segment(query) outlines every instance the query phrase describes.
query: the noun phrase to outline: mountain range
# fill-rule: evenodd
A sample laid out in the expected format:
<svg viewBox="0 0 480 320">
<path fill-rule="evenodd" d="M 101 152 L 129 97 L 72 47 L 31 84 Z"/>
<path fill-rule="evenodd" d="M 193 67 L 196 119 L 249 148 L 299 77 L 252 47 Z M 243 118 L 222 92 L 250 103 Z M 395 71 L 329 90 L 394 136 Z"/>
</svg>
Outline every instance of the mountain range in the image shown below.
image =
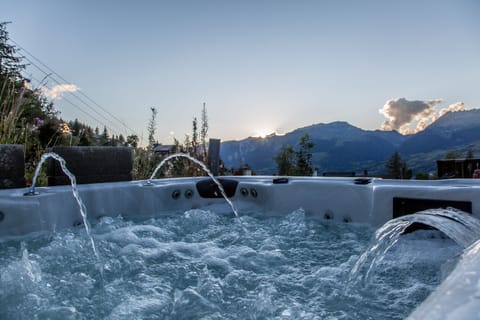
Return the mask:
<svg viewBox="0 0 480 320">
<path fill-rule="evenodd" d="M 301 136 L 307 133 L 315 145 L 312 151 L 312 161 L 319 174 L 331 172 L 354 172 L 361 175 L 367 171 L 369 175 L 382 175 L 385 171 L 385 163 L 396 150 L 414 173 L 422 172 L 427 173 L 436 171 L 436 160 L 443 159 L 448 151 L 455 151 L 464 156 L 467 149 L 472 149 L 477 157 L 480 150 L 480 108 L 465 111 L 449 112 L 440 117 L 423 131 L 409 135 L 402 135 L 396 131 L 364 130 L 343 121 L 316 124 L 294 130 L 284 135 L 270 135 L 264 138 L 252 137 L 237 141 L 226 141 L 221 144 L 220 156 L 226 168 L 237 168 L 247 165 L 257 174 L 276 174 L 277 169 L 274 157 L 280 153 L 282 146 L 289 145 L 297 148 Z"/>
</svg>

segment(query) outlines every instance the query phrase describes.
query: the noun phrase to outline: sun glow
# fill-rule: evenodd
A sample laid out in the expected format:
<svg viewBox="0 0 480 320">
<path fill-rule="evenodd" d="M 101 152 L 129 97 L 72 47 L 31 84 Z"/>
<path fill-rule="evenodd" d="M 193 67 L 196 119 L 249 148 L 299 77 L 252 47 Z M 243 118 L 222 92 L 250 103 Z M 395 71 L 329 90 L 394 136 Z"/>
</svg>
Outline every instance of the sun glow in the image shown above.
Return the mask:
<svg viewBox="0 0 480 320">
<path fill-rule="evenodd" d="M 276 135 L 283 135 L 276 131 L 278 130 L 273 129 L 270 127 L 264 127 L 256 130 L 253 136 L 259 138 L 265 138 L 269 136 Z"/>
<path fill-rule="evenodd" d="M 273 131 L 266 129 L 258 129 L 260 130 L 256 130 L 254 137 L 255 135 L 255 137 L 264 138 L 268 136 L 269 134 L 273 133 Z"/>
</svg>

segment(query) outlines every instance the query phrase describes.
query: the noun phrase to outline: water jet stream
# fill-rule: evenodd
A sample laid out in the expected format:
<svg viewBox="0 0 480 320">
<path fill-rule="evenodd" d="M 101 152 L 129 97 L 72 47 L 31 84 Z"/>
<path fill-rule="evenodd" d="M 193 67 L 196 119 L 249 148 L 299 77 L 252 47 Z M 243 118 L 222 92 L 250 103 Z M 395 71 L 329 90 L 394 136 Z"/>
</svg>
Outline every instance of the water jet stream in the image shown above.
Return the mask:
<svg viewBox="0 0 480 320">
<path fill-rule="evenodd" d="M 218 187 L 224 199 L 228 203 L 236 217 L 238 218 L 239 216 L 238 212 L 231 201 L 228 198 L 224 189 L 222 185 L 214 176 L 204 163 L 197 159 L 187 154 L 183 153 L 177 153 L 167 157 L 160 162 L 152 173 L 151 177 L 147 180 L 146 185 L 152 185 L 151 179 L 152 181 L 158 172 L 166 163 L 172 159 L 179 158 L 185 158 L 199 166 L 214 182 Z"/>
<path fill-rule="evenodd" d="M 413 214 L 400 217 L 389 221 L 376 231 L 374 242 L 360 257 L 352 269 L 349 276 L 349 283 L 361 281 L 367 282 L 375 269 L 375 266 L 383 260 L 386 254 L 397 242 L 408 227 L 414 223 L 419 223 L 433 227 L 443 233 L 463 248 L 466 248 L 480 238 L 480 221 L 468 214 L 453 208 L 445 209 L 430 209 Z M 367 268 L 366 272 L 363 270 Z"/>
<path fill-rule="evenodd" d="M 97 262 L 100 262 L 100 257 L 96 247 L 95 243 L 91 234 L 91 227 L 88 221 L 87 216 L 87 210 L 79 194 L 76 182 L 76 177 L 70 172 L 66 166 L 66 161 L 61 156 L 53 152 L 42 154 L 42 156 L 36 168 L 32 182 L 32 184 L 28 192 L 24 195 L 34 195 L 38 194 L 35 190 L 36 181 L 39 175 L 42 166 L 45 161 L 49 158 L 53 158 L 59 162 L 62 170 L 69 178 L 73 195 L 79 207 L 80 212 L 86 232 L 91 244 L 92 249 L 97 260 Z"/>
</svg>

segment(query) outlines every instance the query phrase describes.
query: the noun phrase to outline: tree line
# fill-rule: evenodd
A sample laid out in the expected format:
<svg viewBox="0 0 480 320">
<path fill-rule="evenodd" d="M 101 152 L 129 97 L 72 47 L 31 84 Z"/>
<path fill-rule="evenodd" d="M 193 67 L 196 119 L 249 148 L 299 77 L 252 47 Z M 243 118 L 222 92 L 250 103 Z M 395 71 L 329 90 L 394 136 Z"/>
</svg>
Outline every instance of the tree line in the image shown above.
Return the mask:
<svg viewBox="0 0 480 320">
<path fill-rule="evenodd" d="M 277 175 L 300 176 L 311 176 L 315 172 L 312 160 L 312 151 L 315 145 L 306 132 L 300 139 L 296 148 L 291 145 L 283 145 L 279 153 L 274 157 L 277 167 Z M 399 152 L 395 151 L 386 161 L 384 165 L 385 169 L 382 177 L 392 179 L 413 179 L 413 170 L 407 166 L 407 162 L 403 160 Z M 458 159 L 462 158 L 469 159 L 474 159 L 474 152 L 471 147 L 466 150 L 464 157 L 460 151 L 451 150 L 446 153 L 444 159 Z M 427 173 L 417 172 L 414 179 L 424 180 L 432 178 Z"/>
<path fill-rule="evenodd" d="M 180 153 L 186 154 L 205 163 L 208 163 L 208 132 L 209 126 L 206 105 L 204 102 L 201 112 L 200 125 L 197 117 L 193 117 L 192 124 L 192 133 L 185 135 L 183 143 L 174 137 L 173 145 L 169 146 L 170 150 L 165 154 L 156 151 L 158 147 L 163 146 L 155 138 L 157 123 L 158 110 L 154 107 L 150 107 L 151 115 L 147 125 L 148 136 L 148 145 L 144 148 L 134 148 L 133 178 L 138 179 L 144 179 L 149 178 L 157 165 L 169 154 Z M 207 174 L 204 171 L 187 159 L 183 158 L 175 158 L 165 164 L 165 169 L 159 173 L 157 177 L 172 177 L 203 176 Z M 222 169 L 219 174 L 223 174 Z"/>
<path fill-rule="evenodd" d="M 291 145 L 286 145 L 282 146 L 280 153 L 274 157 L 279 175 L 300 176 L 311 176 L 314 172 L 312 161 L 312 149 L 314 148 L 314 144 L 306 132 L 300 139 L 296 149 Z"/>
</svg>

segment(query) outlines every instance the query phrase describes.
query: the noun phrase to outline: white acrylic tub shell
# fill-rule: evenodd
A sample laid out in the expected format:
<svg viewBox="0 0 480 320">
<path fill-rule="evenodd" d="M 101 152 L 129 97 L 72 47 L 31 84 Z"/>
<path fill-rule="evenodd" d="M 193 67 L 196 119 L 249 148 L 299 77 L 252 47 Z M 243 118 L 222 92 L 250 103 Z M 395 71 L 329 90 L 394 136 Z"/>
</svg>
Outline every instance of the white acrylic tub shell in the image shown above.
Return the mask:
<svg viewBox="0 0 480 320">
<path fill-rule="evenodd" d="M 352 178 L 290 178 L 287 184 L 273 184 L 274 177 L 226 177 L 239 181 L 236 194 L 230 199 L 240 213 L 257 210 L 270 214 L 285 214 L 302 207 L 307 214 L 322 218 L 327 216 L 337 221 L 364 223 L 377 227 L 392 219 L 393 197 L 399 197 L 423 199 L 443 199 L 459 201 L 472 201 L 472 216 L 480 217 L 480 183 L 474 179 L 466 180 L 413 181 L 372 179 L 369 184 L 355 184 Z M 103 216 L 116 216 L 121 215 L 126 218 L 135 218 L 152 217 L 164 213 L 170 213 L 214 205 L 220 210 L 231 211 L 224 199 L 206 199 L 199 196 L 196 190 L 196 183 L 204 178 L 171 179 L 153 180 L 153 185 L 146 186 L 144 181 L 78 185 L 79 193 L 86 206 L 89 219 L 96 219 Z M 22 235 L 38 231 L 49 231 L 72 226 L 81 221 L 78 205 L 73 197 L 70 186 L 35 188 L 39 195 L 31 196 L 24 196 L 28 189 L 0 190 L 0 210 L 3 218 L 0 224 L 0 237 Z M 172 193 L 177 190 L 181 193 L 179 199 L 172 199 Z M 246 197 L 238 191 L 243 187 L 250 193 Z M 184 195 L 188 189 L 194 194 L 189 199 Z M 256 198 L 250 192 L 253 188 L 257 194 Z"/>
</svg>

